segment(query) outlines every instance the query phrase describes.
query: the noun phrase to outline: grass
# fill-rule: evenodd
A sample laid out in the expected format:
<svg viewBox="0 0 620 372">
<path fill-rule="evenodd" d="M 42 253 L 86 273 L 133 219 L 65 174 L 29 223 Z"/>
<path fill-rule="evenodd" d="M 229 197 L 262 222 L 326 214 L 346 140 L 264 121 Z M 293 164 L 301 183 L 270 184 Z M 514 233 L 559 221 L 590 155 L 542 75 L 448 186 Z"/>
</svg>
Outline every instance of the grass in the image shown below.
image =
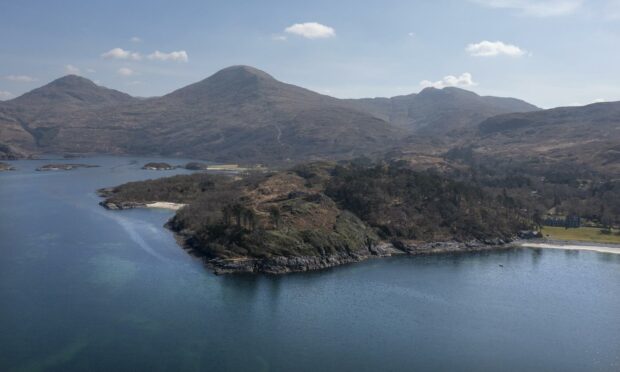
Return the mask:
<svg viewBox="0 0 620 372">
<path fill-rule="evenodd" d="M 553 227 L 545 226 L 542 231 L 544 237 L 556 240 L 563 240 L 600 243 L 611 243 L 620 244 L 620 235 L 616 235 L 618 232 L 617 228 L 613 230 L 612 234 L 602 234 L 600 228 L 585 227 L 564 229 L 564 227 Z"/>
</svg>

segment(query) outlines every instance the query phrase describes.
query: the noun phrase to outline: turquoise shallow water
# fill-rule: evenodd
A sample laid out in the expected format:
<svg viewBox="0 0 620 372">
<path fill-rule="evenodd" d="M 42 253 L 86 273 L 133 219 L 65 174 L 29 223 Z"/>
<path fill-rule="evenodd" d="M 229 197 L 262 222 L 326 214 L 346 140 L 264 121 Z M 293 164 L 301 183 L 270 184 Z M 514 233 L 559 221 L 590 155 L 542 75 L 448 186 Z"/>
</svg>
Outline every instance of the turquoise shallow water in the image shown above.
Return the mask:
<svg viewBox="0 0 620 372">
<path fill-rule="evenodd" d="M 477 370 L 620 371 L 620 255 L 570 251 L 518 249 L 500 252 L 379 259 L 319 272 L 281 276 L 214 276 L 177 246 L 170 232 L 161 228 L 172 212 L 157 210 L 107 211 L 97 205 L 96 189 L 133 180 L 163 176 L 173 172 L 142 171 L 139 167 L 152 159 L 103 157 L 66 161 L 97 164 L 103 167 L 62 172 L 34 172 L 35 168 L 50 160 L 13 162 L 19 171 L 0 173 L 0 371 L 249 371 L 343 371 Z M 185 161 L 168 159 L 178 165 Z"/>
</svg>

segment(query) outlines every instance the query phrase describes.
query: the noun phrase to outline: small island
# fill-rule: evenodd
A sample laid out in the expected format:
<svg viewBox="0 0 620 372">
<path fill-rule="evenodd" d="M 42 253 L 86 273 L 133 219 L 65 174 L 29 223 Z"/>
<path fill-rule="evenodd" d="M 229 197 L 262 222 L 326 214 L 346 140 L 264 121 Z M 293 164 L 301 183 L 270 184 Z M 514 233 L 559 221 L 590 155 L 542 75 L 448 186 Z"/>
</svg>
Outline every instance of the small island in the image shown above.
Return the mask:
<svg viewBox="0 0 620 372">
<path fill-rule="evenodd" d="M 176 167 L 164 162 L 149 162 L 142 167 L 143 170 L 156 170 L 160 171 L 167 170 L 172 170 L 176 168 Z"/>
<path fill-rule="evenodd" d="M 130 183 L 98 191 L 105 200 L 99 204 L 108 209 L 122 209 L 148 207 L 155 203 L 170 203 L 179 209 L 165 226 L 176 233 L 179 242 L 189 251 L 202 259 L 217 274 L 242 272 L 279 274 L 320 269 L 395 254 L 420 254 L 474 251 L 507 247 L 520 231 L 531 229 L 533 225 L 517 206 L 504 204 L 474 185 L 451 180 L 436 173 L 415 171 L 400 162 L 372 164 L 317 162 L 278 172 L 246 172 L 241 177 L 224 174 L 198 173 Z"/>
<path fill-rule="evenodd" d="M 81 164 L 48 164 L 35 169 L 38 171 L 58 171 L 62 170 L 65 171 L 72 170 L 80 168 L 92 168 L 99 167 L 99 165 Z"/>
<path fill-rule="evenodd" d="M 0 162 L 0 171 L 12 171 L 16 169 L 8 163 Z"/>
</svg>

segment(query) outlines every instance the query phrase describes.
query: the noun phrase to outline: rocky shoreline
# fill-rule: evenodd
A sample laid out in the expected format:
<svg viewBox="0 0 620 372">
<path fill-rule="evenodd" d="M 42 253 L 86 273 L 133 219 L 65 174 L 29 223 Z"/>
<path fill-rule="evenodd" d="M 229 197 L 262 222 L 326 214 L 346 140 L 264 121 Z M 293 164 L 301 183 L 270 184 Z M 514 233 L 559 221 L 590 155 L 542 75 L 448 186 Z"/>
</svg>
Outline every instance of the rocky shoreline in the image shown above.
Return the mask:
<svg viewBox="0 0 620 372">
<path fill-rule="evenodd" d="M 388 257 L 399 255 L 406 255 L 413 256 L 417 255 L 450 253 L 471 252 L 509 248 L 510 246 L 506 244 L 500 246 L 480 244 L 472 245 L 454 242 L 433 242 L 422 244 L 423 248 L 403 252 L 393 248 L 382 253 L 376 253 L 371 251 L 366 255 L 354 255 L 310 256 L 287 257 L 281 256 L 266 258 L 252 258 L 248 257 L 232 259 L 203 259 L 207 267 L 217 274 L 253 273 L 282 274 L 320 270 L 342 265 L 360 262 L 368 259 Z M 391 246 L 388 242 L 383 244 Z"/>
<path fill-rule="evenodd" d="M 323 256 L 300 256 L 288 257 L 284 256 L 264 257 L 240 257 L 227 259 L 223 258 L 210 258 L 201 254 L 195 245 L 191 232 L 175 230 L 171 223 L 166 223 L 165 227 L 174 233 L 177 243 L 191 255 L 201 260 L 207 268 L 217 275 L 232 274 L 268 274 L 277 275 L 321 270 L 343 265 L 361 262 L 368 259 L 381 258 L 404 255 L 409 256 L 437 254 L 475 252 L 490 250 L 507 249 L 513 247 L 510 241 L 505 241 L 501 239 L 494 239 L 482 241 L 474 240 L 467 242 L 446 241 L 442 242 L 395 242 L 397 243 L 382 242 L 369 247 L 361 253 L 358 251 L 349 253 Z"/>
</svg>

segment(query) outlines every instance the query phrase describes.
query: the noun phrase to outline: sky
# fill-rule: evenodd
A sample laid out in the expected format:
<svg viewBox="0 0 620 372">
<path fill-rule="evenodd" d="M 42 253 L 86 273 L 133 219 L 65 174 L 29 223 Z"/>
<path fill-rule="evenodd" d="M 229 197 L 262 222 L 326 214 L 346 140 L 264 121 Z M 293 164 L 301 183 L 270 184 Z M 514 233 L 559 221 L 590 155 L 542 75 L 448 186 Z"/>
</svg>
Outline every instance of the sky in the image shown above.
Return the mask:
<svg viewBox="0 0 620 372">
<path fill-rule="evenodd" d="M 0 0 L 0 100 L 10 99 L 67 74 L 78 74 L 107 87 L 143 97 L 162 95 L 205 78 L 229 65 L 250 65 L 270 73 L 277 79 L 340 98 L 391 96 L 414 93 L 428 86 L 456 86 L 485 95 L 508 96 L 520 98 L 544 108 L 607 101 L 620 101 L 620 0 L 481 0 L 283 1 L 204 1 L 160 0 L 138 1 Z"/>
</svg>

